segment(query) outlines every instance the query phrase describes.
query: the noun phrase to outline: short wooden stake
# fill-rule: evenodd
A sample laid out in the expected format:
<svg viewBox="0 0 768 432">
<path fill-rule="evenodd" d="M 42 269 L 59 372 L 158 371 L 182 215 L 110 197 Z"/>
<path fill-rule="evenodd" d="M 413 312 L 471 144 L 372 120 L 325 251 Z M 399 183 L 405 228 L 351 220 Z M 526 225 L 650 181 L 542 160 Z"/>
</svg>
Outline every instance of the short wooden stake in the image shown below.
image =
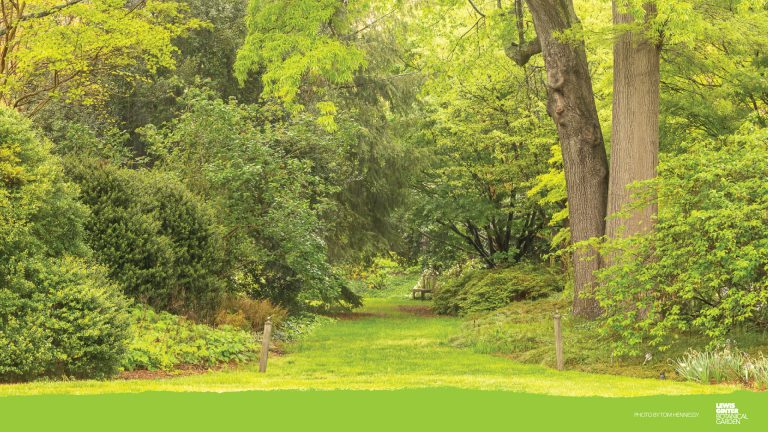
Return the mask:
<svg viewBox="0 0 768 432">
<path fill-rule="evenodd" d="M 267 318 L 265 323 L 264 328 L 261 353 L 259 365 L 259 372 L 262 373 L 266 372 L 267 367 L 268 355 L 270 344 L 271 335 L 272 327 L 271 316 Z"/>
<path fill-rule="evenodd" d="M 558 370 L 563 370 L 564 368 L 563 345 L 561 329 L 561 316 L 558 312 L 554 316 L 555 345 L 556 351 L 556 366 Z"/>
</svg>

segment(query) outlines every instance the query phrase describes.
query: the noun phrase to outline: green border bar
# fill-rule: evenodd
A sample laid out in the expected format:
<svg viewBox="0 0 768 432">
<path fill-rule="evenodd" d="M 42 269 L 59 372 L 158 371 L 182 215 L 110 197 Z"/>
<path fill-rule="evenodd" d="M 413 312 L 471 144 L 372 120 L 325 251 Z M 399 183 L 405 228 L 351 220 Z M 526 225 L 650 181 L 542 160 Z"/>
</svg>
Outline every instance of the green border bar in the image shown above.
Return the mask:
<svg viewBox="0 0 768 432">
<path fill-rule="evenodd" d="M 768 393 L 742 392 L 720 395 L 662 396 L 631 398 L 565 397 L 514 393 L 451 389 L 416 389 L 389 391 L 274 391 L 223 393 L 148 393 L 76 396 L 70 395 L 13 397 L 0 398 L 0 431 L 271 431 L 367 431 L 371 430 L 408 431 L 601 431 L 651 431 L 768 430 Z M 739 424 L 717 425 L 716 403 L 733 403 L 747 418 Z"/>
</svg>

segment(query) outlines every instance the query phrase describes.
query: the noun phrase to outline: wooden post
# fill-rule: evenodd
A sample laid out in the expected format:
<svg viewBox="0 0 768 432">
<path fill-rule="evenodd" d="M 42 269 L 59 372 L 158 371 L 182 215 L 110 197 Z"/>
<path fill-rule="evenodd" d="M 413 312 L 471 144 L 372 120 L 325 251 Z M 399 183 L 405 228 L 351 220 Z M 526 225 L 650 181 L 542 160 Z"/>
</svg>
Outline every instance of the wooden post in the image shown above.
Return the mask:
<svg viewBox="0 0 768 432">
<path fill-rule="evenodd" d="M 262 373 L 266 372 L 267 366 L 268 354 L 270 343 L 272 327 L 271 316 L 267 318 L 264 326 L 264 330 L 262 343 L 262 347 L 259 365 L 259 372 Z"/>
<path fill-rule="evenodd" d="M 556 351 L 556 366 L 558 370 L 563 370 L 564 368 L 563 346 L 561 328 L 561 316 L 557 311 L 554 317 L 555 345 Z"/>
</svg>

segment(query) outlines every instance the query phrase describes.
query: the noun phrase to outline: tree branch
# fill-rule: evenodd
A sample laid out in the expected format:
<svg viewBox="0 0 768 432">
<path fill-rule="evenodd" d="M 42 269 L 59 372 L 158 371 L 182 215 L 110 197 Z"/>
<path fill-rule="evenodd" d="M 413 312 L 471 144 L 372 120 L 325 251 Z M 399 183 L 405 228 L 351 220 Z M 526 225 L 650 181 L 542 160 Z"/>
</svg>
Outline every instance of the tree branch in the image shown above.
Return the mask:
<svg viewBox="0 0 768 432">
<path fill-rule="evenodd" d="M 542 48 L 538 36 L 530 41 L 526 41 L 525 33 L 524 20 L 523 0 L 515 0 L 514 9 L 515 20 L 518 36 L 518 43 L 512 43 L 505 48 L 505 52 L 507 56 L 520 66 L 524 66 L 534 54 L 541 53 Z"/>
<path fill-rule="evenodd" d="M 468 0 L 473 9 L 482 17 L 485 18 L 486 16 L 476 5 L 473 1 L 474 0 Z"/>
<path fill-rule="evenodd" d="M 44 18 L 60 11 L 67 8 L 82 2 L 84 0 L 69 0 L 64 3 L 54 6 L 46 10 L 38 12 L 33 13 L 25 14 L 20 17 L 17 22 L 22 22 L 34 19 Z M 9 28 L 2 28 L 0 31 L 0 36 L 4 36 L 8 32 Z"/>
<path fill-rule="evenodd" d="M 538 37 L 537 37 L 532 40 L 524 43 L 521 45 L 514 43 L 509 44 L 505 49 L 505 54 L 517 64 L 520 66 L 524 66 L 530 59 L 533 55 L 541 53 L 542 50 L 540 41 Z"/>
</svg>

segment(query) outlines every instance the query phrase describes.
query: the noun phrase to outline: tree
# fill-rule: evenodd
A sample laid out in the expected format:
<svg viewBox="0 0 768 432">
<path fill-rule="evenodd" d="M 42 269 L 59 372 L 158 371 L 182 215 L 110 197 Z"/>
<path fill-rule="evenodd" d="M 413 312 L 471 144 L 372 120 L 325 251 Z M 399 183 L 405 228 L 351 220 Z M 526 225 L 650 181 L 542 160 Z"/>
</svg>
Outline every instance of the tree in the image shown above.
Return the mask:
<svg viewBox="0 0 768 432">
<path fill-rule="evenodd" d="M 134 1 L 116 0 L 37 0 L 31 1 L 1 0 L 0 8 L 0 102 L 33 115 L 54 97 L 92 102 L 98 99 L 102 89 L 93 77 L 98 73 L 122 74 L 125 68 L 141 61 L 151 70 L 164 67 L 172 68 L 174 64 L 172 39 L 200 25 L 199 21 L 185 19 L 180 4 L 173 1 L 149 0 Z"/>
<path fill-rule="evenodd" d="M 513 66 L 506 60 L 504 50 L 500 49 L 495 27 L 486 26 L 448 46 L 441 46 L 439 32 L 431 42 L 430 55 L 421 59 L 422 71 L 430 76 L 424 82 L 419 100 L 423 120 L 415 126 L 409 145 L 411 153 L 423 163 L 412 181 L 413 192 L 408 211 L 414 231 L 410 238 L 419 243 L 419 251 L 427 256 L 423 261 L 443 262 L 473 256 L 490 268 L 512 264 L 524 260 L 537 260 L 548 251 L 548 223 L 553 206 L 540 204 L 537 196 L 528 193 L 536 177 L 544 172 L 550 148 L 554 143 L 554 129 L 546 115 L 543 74 Z M 451 61 L 439 61 L 446 53 L 451 56 Z"/>
<path fill-rule="evenodd" d="M 581 25 L 570 0 L 561 1 L 549 0 L 526 0 L 533 19 L 538 40 L 526 42 L 518 33 L 518 42 L 510 51 L 512 58 L 520 64 L 524 64 L 540 44 L 547 72 L 548 113 L 556 125 L 562 151 L 569 207 L 571 237 L 574 244 L 604 235 L 608 195 L 608 163 L 595 101 L 583 38 L 578 33 Z M 593 247 L 580 248 L 574 250 L 574 284 L 573 315 L 592 319 L 600 314 L 598 301 L 591 295 L 596 283 L 594 274 L 601 266 L 602 259 Z M 518 3 L 515 8 L 518 22 L 522 19 L 522 6 Z M 564 39 L 562 35 L 573 35 L 575 39 Z"/>
<path fill-rule="evenodd" d="M 610 177 L 606 235 L 610 238 L 652 230 L 657 207 L 653 204 L 640 208 L 635 207 L 630 213 L 617 218 L 615 214 L 627 208 L 633 201 L 629 186 L 634 183 L 654 178 L 659 160 L 659 119 L 660 41 L 649 38 L 648 23 L 654 19 L 656 7 L 653 3 L 645 3 L 639 11 L 629 10 L 631 3 L 626 1 L 613 0 L 613 21 L 619 32 L 614 47 L 613 115 L 612 124 Z"/>
<path fill-rule="evenodd" d="M 312 173 L 337 186 L 332 213 L 325 212 L 326 239 L 333 262 L 370 258 L 394 247 L 399 233 L 391 215 L 404 201 L 412 160 L 405 155 L 403 130 L 408 128 L 409 108 L 419 88 L 420 75 L 408 66 L 409 58 L 416 56 L 410 52 L 403 21 L 396 20 L 394 14 L 402 4 L 388 0 L 372 2 L 345 2 L 337 0 L 299 1 L 249 1 L 247 14 L 248 32 L 235 62 L 235 74 L 241 81 L 256 76 L 263 86 L 261 101 L 276 101 L 298 118 L 313 117 L 325 130 L 339 135 L 332 140 L 343 144 L 344 158 L 334 160 L 335 165 L 316 163 L 312 165 Z M 328 158 L 318 156 L 327 150 L 316 151 L 303 145 L 298 154 L 317 162 Z"/>
<path fill-rule="evenodd" d="M 346 2 L 335 0 L 296 0 L 287 5 L 281 0 L 250 0 L 248 10 L 248 30 L 246 38 L 238 53 L 235 69 L 236 75 L 242 83 L 250 73 L 264 67 L 261 79 L 265 87 L 263 96 L 279 98 L 289 103 L 293 102 L 307 78 L 325 80 L 332 84 L 344 84 L 352 81 L 356 72 L 366 64 L 363 51 L 352 43 L 355 32 L 352 28 L 356 10 L 351 14 Z"/>
<path fill-rule="evenodd" d="M 763 2 L 722 2 L 718 0 L 698 1 L 695 8 L 682 2 L 659 2 L 656 20 L 667 23 L 663 29 L 664 47 L 662 51 L 661 110 L 661 151 L 679 153 L 683 148 L 680 144 L 687 141 L 692 135 L 713 138 L 734 134 L 741 126 L 745 118 L 753 116 L 763 125 L 767 125 L 768 101 L 768 42 L 764 36 L 768 31 L 768 10 Z"/>
<path fill-rule="evenodd" d="M 226 277 L 234 284 L 234 290 L 258 298 L 268 299 L 281 306 L 295 310 L 312 303 L 332 306 L 340 303 L 359 304 L 359 299 L 351 294 L 328 262 L 327 246 L 323 239 L 324 222 L 319 216 L 329 203 L 328 195 L 336 185 L 326 183 L 312 172 L 312 161 L 298 157 L 304 149 L 326 146 L 327 132 L 314 122 L 293 118 L 278 106 L 258 106 L 240 105 L 233 101 L 225 102 L 206 92 L 190 90 L 184 100 L 186 107 L 182 115 L 158 129 L 150 125 L 144 130 L 158 168 L 176 174 L 191 191 L 205 199 L 213 208 L 224 231 L 222 248 L 227 259 Z"/>
</svg>

